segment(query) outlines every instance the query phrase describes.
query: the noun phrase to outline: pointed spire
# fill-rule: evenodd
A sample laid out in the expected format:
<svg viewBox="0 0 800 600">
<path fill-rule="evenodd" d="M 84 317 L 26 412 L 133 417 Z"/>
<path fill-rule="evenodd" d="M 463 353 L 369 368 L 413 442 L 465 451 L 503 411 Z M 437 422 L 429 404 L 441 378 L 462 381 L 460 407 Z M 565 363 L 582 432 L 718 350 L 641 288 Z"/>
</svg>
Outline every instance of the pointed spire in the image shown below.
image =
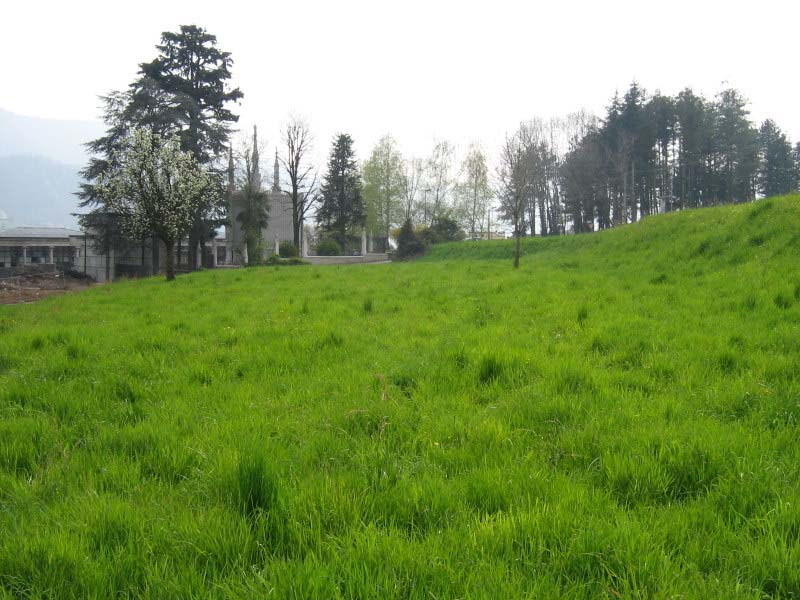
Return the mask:
<svg viewBox="0 0 800 600">
<path fill-rule="evenodd" d="M 261 189 L 260 161 L 257 136 L 257 128 L 254 124 L 252 148 L 252 180 L 251 185 L 254 190 L 260 191 Z"/>
<path fill-rule="evenodd" d="M 275 192 L 280 192 L 280 181 L 279 164 L 278 151 L 276 146 L 275 156 L 273 184 L 272 191 Z"/>
</svg>

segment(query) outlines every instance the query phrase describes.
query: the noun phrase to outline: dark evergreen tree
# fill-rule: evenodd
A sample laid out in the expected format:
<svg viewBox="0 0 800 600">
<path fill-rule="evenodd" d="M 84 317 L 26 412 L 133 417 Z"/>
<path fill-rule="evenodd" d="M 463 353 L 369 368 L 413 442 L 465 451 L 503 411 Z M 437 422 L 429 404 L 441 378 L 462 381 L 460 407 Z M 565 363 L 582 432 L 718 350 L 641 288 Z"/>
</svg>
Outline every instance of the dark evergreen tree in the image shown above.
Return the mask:
<svg viewBox="0 0 800 600">
<path fill-rule="evenodd" d="M 87 145 L 94 156 L 82 173 L 85 181 L 79 193 L 83 207 L 92 208 L 91 213 L 81 219 L 82 225 L 91 226 L 105 210 L 103 199 L 95 195 L 94 184 L 96 177 L 110 167 L 114 152 L 132 128 L 146 126 L 161 135 L 178 134 L 183 150 L 191 152 L 199 164 L 210 165 L 223 153 L 231 130 L 231 125 L 239 119 L 226 107 L 227 103 L 238 101 L 243 95 L 239 89 L 229 89 L 231 56 L 216 47 L 216 37 L 197 26 L 181 26 L 179 32 L 162 33 L 162 43 L 157 46 L 160 55 L 152 62 L 140 64 L 139 77 L 123 92 L 113 92 L 104 98 L 104 119 L 108 127 L 107 134 Z M 224 194 L 211 194 L 214 204 L 206 204 L 198 211 L 190 235 L 190 264 L 195 265 L 197 244 L 209 239 L 225 217 Z M 224 186 L 223 172 L 217 172 L 220 187 Z"/>
<path fill-rule="evenodd" d="M 595 120 L 583 121 L 583 126 L 569 130 L 576 122 L 565 121 L 568 151 L 561 155 L 546 136 L 540 136 L 540 123 L 533 120 L 527 130 L 525 160 L 531 176 L 525 188 L 525 213 L 517 224 L 523 232 L 538 230 L 545 234 L 559 233 L 569 229 L 577 233 L 623 224 L 655 212 L 753 200 L 757 192 L 764 195 L 780 194 L 800 186 L 800 142 L 793 152 L 790 143 L 773 122 L 767 121 L 759 132 L 749 119 L 746 100 L 737 90 L 725 90 L 710 102 L 687 87 L 674 98 L 657 93 L 650 97 L 634 82 L 623 97 L 615 94 L 599 127 Z M 510 213 L 501 211 L 501 217 L 511 221 Z"/>
<path fill-rule="evenodd" d="M 573 233 L 580 233 L 593 231 L 596 216 L 599 228 L 603 229 L 611 226 L 611 204 L 609 196 L 610 185 L 607 176 L 605 151 L 607 150 L 600 132 L 592 131 L 566 155 L 562 171 L 562 183 L 566 215 L 572 223 Z"/>
<path fill-rule="evenodd" d="M 755 180 L 758 167 L 758 133 L 749 120 L 746 100 L 737 90 L 729 89 L 720 93 L 714 106 L 715 114 L 714 140 L 716 141 L 716 152 L 712 154 L 714 177 L 713 196 L 717 203 L 727 203 L 751 200 L 755 195 Z"/>
<path fill-rule="evenodd" d="M 326 174 L 321 189 L 320 205 L 317 214 L 317 220 L 326 235 L 335 238 L 342 248 L 346 248 L 349 235 L 365 225 L 365 209 L 362 196 L 361 179 L 353 148 L 353 139 L 347 134 L 339 134 L 333 141 Z"/>
<path fill-rule="evenodd" d="M 148 121 L 157 129 L 164 128 L 179 135 L 183 150 L 192 152 L 198 162 L 206 164 L 223 154 L 233 124 L 239 120 L 225 105 L 240 100 L 244 96 L 238 88 L 228 89 L 232 61 L 230 53 L 218 49 L 216 37 L 199 26 L 181 26 L 179 32 L 163 32 L 161 44 L 156 46 L 159 56 L 151 62 L 140 64 L 140 79 L 132 85 L 132 102 L 127 109 L 130 117 L 137 122 Z"/>
<path fill-rule="evenodd" d="M 410 218 L 405 221 L 400 230 L 398 237 L 398 247 L 397 254 L 399 258 L 404 258 L 420 254 L 424 251 L 425 247 L 423 242 L 419 238 L 414 228 Z"/>
<path fill-rule="evenodd" d="M 650 129 L 655 147 L 650 157 L 654 164 L 646 166 L 649 184 L 646 188 L 652 193 L 645 205 L 648 210 L 642 212 L 652 214 L 674 209 L 675 205 L 673 198 L 673 161 L 677 119 L 675 101 L 670 97 L 664 96 L 657 92 L 648 102 L 646 106 L 646 117 L 650 125 Z"/>
<path fill-rule="evenodd" d="M 628 166 L 626 191 L 627 195 L 627 218 L 636 222 L 640 214 L 644 215 L 650 213 L 651 195 L 648 178 L 651 168 L 654 147 L 651 123 L 645 110 L 645 91 L 634 81 L 624 97 L 620 122 L 623 134 L 627 139 L 630 146 L 630 157 Z"/>
<path fill-rule="evenodd" d="M 772 120 L 768 119 L 762 125 L 760 129 L 760 166 L 758 174 L 758 192 L 764 196 L 782 195 L 796 189 L 796 167 L 792 147 L 785 135 Z"/>
<path fill-rule="evenodd" d="M 702 206 L 703 184 L 706 178 L 706 150 L 710 147 L 712 134 L 710 114 L 705 100 L 688 88 L 679 93 L 674 103 L 678 143 L 677 154 L 676 179 L 674 189 L 677 208 L 690 208 Z"/>
</svg>

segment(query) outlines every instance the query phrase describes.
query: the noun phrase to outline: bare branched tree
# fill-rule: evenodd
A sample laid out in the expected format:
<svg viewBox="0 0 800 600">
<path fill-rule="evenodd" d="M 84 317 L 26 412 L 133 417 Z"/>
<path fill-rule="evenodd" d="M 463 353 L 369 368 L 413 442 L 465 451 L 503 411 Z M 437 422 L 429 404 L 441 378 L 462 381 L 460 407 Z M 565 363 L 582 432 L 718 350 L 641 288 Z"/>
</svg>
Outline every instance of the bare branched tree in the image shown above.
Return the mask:
<svg viewBox="0 0 800 600">
<path fill-rule="evenodd" d="M 530 130 L 525 124 L 521 124 L 517 131 L 511 137 L 507 136 L 501 151 L 498 173 L 499 188 L 498 193 L 501 210 L 505 216 L 513 225 L 515 241 L 514 262 L 514 269 L 519 268 L 520 250 L 520 241 L 525 232 L 525 214 L 533 178 L 531 167 L 531 150 L 532 138 Z"/>
<path fill-rule="evenodd" d="M 411 220 L 417 207 L 417 196 L 422 179 L 424 175 L 424 163 L 422 159 L 412 158 L 404 162 L 403 187 L 403 200 L 404 220 Z"/>
<path fill-rule="evenodd" d="M 433 195 L 433 203 L 426 224 L 430 224 L 443 215 L 446 211 L 453 182 L 452 177 L 452 162 L 454 154 L 454 147 L 450 142 L 443 140 L 435 144 L 431 157 L 427 161 L 427 179 L 428 187 Z"/>
<path fill-rule="evenodd" d="M 457 185 L 457 195 L 460 201 L 459 211 L 464 225 L 470 233 L 471 239 L 476 239 L 478 229 L 483 229 L 483 218 L 489 207 L 492 194 L 489 182 L 489 176 L 486 156 L 481 148 L 477 143 L 473 143 L 470 147 L 466 156 L 462 162 L 461 171 L 461 179 Z"/>
<path fill-rule="evenodd" d="M 300 117 L 292 116 L 285 126 L 283 132 L 286 154 L 281 160 L 282 165 L 288 176 L 289 182 L 289 189 L 285 190 L 290 197 L 292 209 L 293 233 L 293 242 L 299 249 L 300 243 L 301 225 L 305 217 L 313 208 L 318 200 L 316 192 L 317 182 L 317 173 L 309 159 L 312 149 L 313 139 L 307 122 Z"/>
</svg>

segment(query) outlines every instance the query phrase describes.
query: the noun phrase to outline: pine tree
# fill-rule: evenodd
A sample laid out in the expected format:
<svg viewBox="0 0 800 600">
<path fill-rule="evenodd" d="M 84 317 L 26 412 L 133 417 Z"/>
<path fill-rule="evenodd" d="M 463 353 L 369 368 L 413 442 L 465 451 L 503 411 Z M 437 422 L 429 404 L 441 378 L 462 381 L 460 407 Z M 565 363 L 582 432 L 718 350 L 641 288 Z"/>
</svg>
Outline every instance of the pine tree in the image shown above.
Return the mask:
<svg viewBox="0 0 800 600">
<path fill-rule="evenodd" d="M 199 26 L 180 26 L 180 32 L 163 32 L 161 44 L 156 46 L 160 54 L 152 62 L 140 64 L 140 77 L 132 86 L 132 101 L 127 110 L 133 121 L 143 121 L 157 129 L 165 128 L 179 136 L 183 150 L 191 152 L 199 163 L 207 164 L 223 153 L 231 131 L 231 124 L 239 120 L 225 105 L 240 100 L 244 96 L 239 89 L 227 89 L 231 74 L 232 59 L 230 53 L 218 49 L 216 37 Z"/>
<path fill-rule="evenodd" d="M 361 179 L 353 148 L 353 141 L 349 134 L 339 134 L 333 141 L 326 174 L 321 189 L 321 202 L 317 215 L 317 220 L 326 234 L 334 237 L 341 246 L 345 249 L 349 234 L 353 233 L 355 228 L 365 227 L 365 210 L 362 196 Z"/>
<path fill-rule="evenodd" d="M 758 133 L 752 125 L 748 118 L 747 102 L 737 90 L 729 89 L 720 93 L 715 104 L 715 123 L 714 138 L 718 148 L 715 189 L 719 203 L 729 203 L 751 200 L 755 192 L 755 180 L 758 167 Z"/>
<path fill-rule="evenodd" d="M 796 188 L 796 176 L 793 152 L 791 145 L 785 135 L 772 119 L 767 119 L 762 125 L 759 132 L 760 144 L 760 166 L 758 176 L 758 191 L 764 196 L 774 196 L 788 193 Z"/>
<path fill-rule="evenodd" d="M 675 105 L 678 149 L 675 193 L 677 205 L 682 208 L 698 207 L 702 204 L 704 183 L 707 179 L 707 151 L 710 147 L 712 135 L 710 113 L 706 101 L 687 87 L 677 95 Z"/>
</svg>

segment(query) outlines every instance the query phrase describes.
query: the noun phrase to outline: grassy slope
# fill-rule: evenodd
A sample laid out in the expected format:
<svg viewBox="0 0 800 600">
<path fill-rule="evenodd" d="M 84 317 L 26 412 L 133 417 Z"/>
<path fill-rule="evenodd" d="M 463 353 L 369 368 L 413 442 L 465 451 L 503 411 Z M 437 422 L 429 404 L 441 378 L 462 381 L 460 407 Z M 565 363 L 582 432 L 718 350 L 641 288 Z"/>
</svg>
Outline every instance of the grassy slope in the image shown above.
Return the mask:
<svg viewBox="0 0 800 600">
<path fill-rule="evenodd" d="M 169 285 L 158 279 L 115 284 L 33 305 L 0 308 L 0 596 L 109 597 L 114 593 L 158 597 L 220 596 L 329 597 L 686 597 L 797 597 L 800 593 L 800 374 L 800 197 L 674 214 L 597 235 L 528 241 L 520 271 L 510 269 L 510 243 L 459 244 L 438 248 L 425 260 L 410 264 L 260 269 L 195 273 Z"/>
</svg>

